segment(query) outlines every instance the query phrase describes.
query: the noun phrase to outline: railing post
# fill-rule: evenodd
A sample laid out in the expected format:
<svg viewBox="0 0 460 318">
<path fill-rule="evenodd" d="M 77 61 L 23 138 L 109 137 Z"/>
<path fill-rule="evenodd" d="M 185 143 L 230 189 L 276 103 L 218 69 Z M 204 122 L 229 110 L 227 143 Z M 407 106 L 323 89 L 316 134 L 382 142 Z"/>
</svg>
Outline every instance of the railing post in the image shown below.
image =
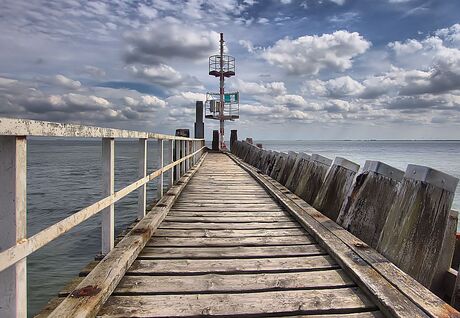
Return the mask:
<svg viewBox="0 0 460 318">
<path fill-rule="evenodd" d="M 164 173 L 162 171 L 158 178 L 157 197 L 159 201 L 163 196 L 163 195 Z M 160 169 L 162 169 L 164 165 L 164 143 L 162 139 L 158 139 L 159 147 L 159 159 Z"/>
<path fill-rule="evenodd" d="M 191 143 L 193 143 L 193 153 L 194 151 L 194 154 L 197 149 L 197 145 L 195 140 Z M 197 160 L 197 155 L 196 153 L 193 157 L 193 165 L 195 165 Z"/>
<path fill-rule="evenodd" d="M 186 141 L 184 140 L 182 140 L 181 143 L 181 158 L 184 158 L 186 155 L 186 149 L 185 145 Z M 185 173 L 186 167 L 186 161 L 183 161 L 181 164 L 181 170 L 180 168 L 181 174 L 182 177 Z"/>
<path fill-rule="evenodd" d="M 25 137 L 0 136 L 0 183 L 1 187 L 0 196 L 0 251 L 3 251 L 10 247 L 15 245 L 19 241 L 26 239 L 26 169 L 27 141 Z M 9 268 L 0 273 L 0 317 L 16 317 L 23 318 L 27 317 L 27 286 L 26 257 Z"/>
<path fill-rule="evenodd" d="M 187 157 L 190 153 L 189 142 L 187 139 L 185 142 L 185 154 Z M 189 170 L 190 166 L 190 158 L 187 158 L 186 160 L 185 171 L 187 172 Z"/>
<path fill-rule="evenodd" d="M 102 150 L 103 172 L 102 178 L 103 180 L 103 196 L 109 196 L 114 194 L 114 138 L 102 138 Z M 102 248 L 101 253 L 105 255 L 110 252 L 114 245 L 114 204 L 113 204 L 103 210 L 102 211 L 102 232 Z"/>
<path fill-rule="evenodd" d="M 176 161 L 180 159 L 181 157 L 181 141 L 177 140 L 175 142 L 175 149 L 176 155 L 175 157 Z M 180 179 L 181 175 L 180 172 L 180 168 L 181 164 L 175 166 L 175 177 L 176 181 Z"/>
<path fill-rule="evenodd" d="M 144 178 L 147 173 L 147 138 L 140 138 L 138 142 L 138 178 Z M 145 215 L 146 209 L 146 183 L 138 189 L 138 211 L 137 216 L 140 221 Z"/>
<path fill-rule="evenodd" d="M 170 163 L 173 163 L 174 161 L 174 144 L 175 144 L 174 140 L 171 140 L 170 158 Z M 169 174 L 170 172 L 169 188 L 171 188 L 173 186 L 174 182 L 174 168 L 171 168 Z"/>
</svg>

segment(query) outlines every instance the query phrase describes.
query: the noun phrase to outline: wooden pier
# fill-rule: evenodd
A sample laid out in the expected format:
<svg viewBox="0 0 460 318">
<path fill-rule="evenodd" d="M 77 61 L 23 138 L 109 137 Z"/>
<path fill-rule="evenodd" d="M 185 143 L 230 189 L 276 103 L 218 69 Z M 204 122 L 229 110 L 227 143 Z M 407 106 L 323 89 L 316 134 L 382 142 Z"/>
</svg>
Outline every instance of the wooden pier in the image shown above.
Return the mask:
<svg viewBox="0 0 460 318">
<path fill-rule="evenodd" d="M 120 198 L 137 189 L 139 196 L 139 220 L 117 241 L 113 236 L 113 222 L 103 222 L 102 250 L 108 249 L 103 258 L 92 263 L 54 299 L 37 317 L 197 317 L 207 316 L 228 317 L 299 317 L 322 318 L 340 317 L 351 318 L 384 317 L 460 317 L 460 313 L 371 247 L 305 201 L 276 179 L 292 184 L 285 167 L 295 171 L 295 156 L 281 154 L 277 157 L 250 147 L 259 157 L 259 164 L 248 164 L 253 156 L 216 152 L 204 152 L 203 141 L 172 136 L 112 130 L 87 130 L 91 137 L 103 137 L 104 168 L 113 158 L 113 144 L 107 148 L 109 138 L 139 138 L 139 180 L 116 192 L 109 187 L 106 198 L 29 238 L 20 240 L 0 253 L 0 270 L 7 269 L 14 272 L 2 271 L 2 279 L 23 283 L 25 270 L 20 266 L 29 254 L 100 211 L 104 211 Z M 31 130 L 28 122 L 14 122 L 16 131 L 0 126 L 5 145 L 25 134 L 42 136 L 80 134 L 79 127 L 33 126 Z M 154 138 L 160 142 L 160 169 L 148 174 L 145 169 L 147 138 Z M 158 202 L 144 215 L 146 197 L 143 186 L 155 178 L 159 179 Z M 171 140 L 170 164 L 164 164 L 163 140 Z M 272 177 L 258 167 L 262 161 L 275 168 Z M 170 177 L 172 186 L 163 194 L 164 176 Z M 24 295 L 2 289 L 2 293 L 10 292 L 14 301 Z M 18 314 L 4 317 L 25 317 L 16 301 Z M 113 185 L 113 173 L 108 173 L 107 183 Z M 340 166 L 334 170 L 348 178 L 347 174 L 341 173 Z M 107 241 L 115 241 L 114 247 L 107 245 Z"/>
<path fill-rule="evenodd" d="M 283 316 L 364 318 L 369 317 L 460 317 L 459 313 L 414 280 L 409 277 L 353 236 L 327 222 L 327 218 L 307 205 L 300 202 L 296 196 L 274 180 L 266 176 L 257 176 L 258 171 L 228 154 L 210 152 L 201 160 L 182 184 L 183 189 L 161 223 L 119 281 L 110 296 L 101 294 L 105 289 L 94 295 L 77 295 L 89 286 L 109 285 L 103 277 L 110 277 L 113 266 L 110 255 L 106 264 L 95 268 L 66 298 L 61 298 L 56 309 L 49 314 L 50 310 L 39 317 L 62 317 L 65 313 L 71 317 L 196 317 L 200 316 L 247 317 Z M 125 240 L 139 232 L 142 227 L 138 224 L 126 235 Z M 221 168 L 214 173 L 216 165 Z M 91 298 L 99 299 L 92 303 Z"/>
<path fill-rule="evenodd" d="M 157 317 L 215 315 L 233 316 L 237 315 L 300 314 L 342 314 L 357 313 L 351 317 L 378 317 L 378 308 L 319 244 L 249 174 L 224 154 L 209 153 L 201 167 L 192 178 L 154 235 L 98 314 L 104 317 Z M 213 173 L 215 166 L 219 166 L 219 172 Z"/>
</svg>

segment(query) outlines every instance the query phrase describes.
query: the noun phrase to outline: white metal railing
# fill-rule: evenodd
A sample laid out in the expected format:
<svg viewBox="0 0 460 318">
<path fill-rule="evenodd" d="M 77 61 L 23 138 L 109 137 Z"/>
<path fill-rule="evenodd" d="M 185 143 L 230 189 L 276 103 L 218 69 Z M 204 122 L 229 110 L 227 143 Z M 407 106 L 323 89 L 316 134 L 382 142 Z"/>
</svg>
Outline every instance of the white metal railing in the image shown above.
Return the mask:
<svg viewBox="0 0 460 318">
<path fill-rule="evenodd" d="M 69 124 L 64 124 L 20 119 L 0 118 L 0 317 L 27 317 L 27 280 L 26 257 L 94 215 L 102 211 L 102 254 L 107 254 L 114 246 L 114 203 L 137 189 L 138 193 L 137 217 L 140 219 L 144 217 L 146 209 L 146 184 L 158 177 L 157 198 L 163 197 L 164 173 L 170 170 L 170 186 L 189 170 L 204 153 L 204 139 L 196 139 L 145 132 L 115 129 Z M 30 237 L 26 236 L 26 217 L 27 213 L 26 200 L 27 190 L 26 186 L 27 140 L 28 136 L 102 138 L 103 194 L 104 198 Z M 138 139 L 138 180 L 115 192 L 114 187 L 114 157 L 115 139 Z M 153 139 L 159 142 L 159 158 L 160 168 L 147 174 L 147 139 Z M 171 141 L 171 158 L 176 157 L 168 165 L 164 163 L 164 141 Z"/>
</svg>

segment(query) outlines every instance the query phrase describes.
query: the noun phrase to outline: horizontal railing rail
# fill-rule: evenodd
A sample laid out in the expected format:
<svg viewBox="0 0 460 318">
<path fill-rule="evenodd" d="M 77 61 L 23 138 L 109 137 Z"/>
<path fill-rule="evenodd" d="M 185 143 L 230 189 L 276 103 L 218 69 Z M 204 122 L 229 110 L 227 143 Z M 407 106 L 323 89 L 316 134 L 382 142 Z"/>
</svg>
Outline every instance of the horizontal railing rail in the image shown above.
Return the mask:
<svg viewBox="0 0 460 318">
<path fill-rule="evenodd" d="M 113 138 L 134 139 L 143 138 L 169 140 L 198 140 L 191 138 L 140 131 L 117 129 L 75 124 L 49 122 L 23 119 L 7 118 L 0 117 L 0 136 L 29 136 L 52 137 L 67 137 L 90 138 Z"/>
<path fill-rule="evenodd" d="M 164 174 L 170 170 L 170 187 L 184 175 L 203 155 L 205 147 L 204 139 L 199 139 L 145 132 L 70 124 L 66 124 L 20 119 L 0 118 L 0 286 L 0 317 L 27 317 L 27 280 L 26 257 L 72 229 L 96 214 L 102 213 L 101 230 L 102 228 L 101 249 L 103 255 L 107 254 L 114 246 L 114 203 L 138 189 L 137 219 L 141 219 L 145 216 L 146 206 L 146 184 L 154 179 L 158 179 L 157 194 L 159 200 L 164 194 Z M 102 138 L 103 198 L 30 237 L 26 236 L 27 218 L 26 196 L 27 140 L 29 136 L 39 137 Z M 114 165 L 115 139 L 138 139 L 138 180 L 115 192 L 114 187 Z M 155 140 L 160 144 L 158 153 L 160 168 L 147 175 L 147 143 L 148 139 Z M 171 142 L 169 158 L 171 162 L 164 164 L 165 154 L 164 141 Z"/>
</svg>

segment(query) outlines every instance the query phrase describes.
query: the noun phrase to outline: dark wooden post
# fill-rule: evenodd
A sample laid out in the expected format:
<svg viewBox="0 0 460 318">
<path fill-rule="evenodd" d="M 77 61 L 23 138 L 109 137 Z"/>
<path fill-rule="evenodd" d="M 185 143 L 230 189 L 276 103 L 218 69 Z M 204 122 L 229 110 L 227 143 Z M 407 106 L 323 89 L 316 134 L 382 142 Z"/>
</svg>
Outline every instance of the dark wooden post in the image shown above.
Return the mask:
<svg viewBox="0 0 460 318">
<path fill-rule="evenodd" d="M 213 130 L 213 135 L 212 146 L 212 150 L 217 151 L 219 150 L 219 131 L 217 130 Z"/>
<path fill-rule="evenodd" d="M 231 130 L 230 143 L 230 149 L 233 153 L 233 143 L 238 139 L 237 136 L 237 130 Z"/>
<path fill-rule="evenodd" d="M 428 288 L 435 286 L 438 282 L 434 281 L 439 260 L 454 194 L 458 182 L 457 178 L 425 166 L 408 165 L 396 197 L 387 217 L 377 248 L 380 252 L 396 265 Z"/>
<path fill-rule="evenodd" d="M 336 222 L 372 247 L 376 247 L 387 216 L 397 193 L 397 186 L 404 176 L 404 172 L 379 161 L 366 161 L 363 171 L 357 178 L 350 195 L 347 198 L 340 211 Z"/>
<path fill-rule="evenodd" d="M 354 178 L 359 169 L 359 165 L 344 158 L 340 157 L 336 157 L 316 198 L 312 205 L 315 208 L 327 216 L 332 220 L 335 221 L 340 211 L 341 207 L 351 188 L 354 180 Z"/>
<path fill-rule="evenodd" d="M 203 112 L 203 101 L 196 101 L 196 120 L 194 126 L 194 135 L 196 139 L 203 139 L 204 137 L 204 131 Z"/>
</svg>

